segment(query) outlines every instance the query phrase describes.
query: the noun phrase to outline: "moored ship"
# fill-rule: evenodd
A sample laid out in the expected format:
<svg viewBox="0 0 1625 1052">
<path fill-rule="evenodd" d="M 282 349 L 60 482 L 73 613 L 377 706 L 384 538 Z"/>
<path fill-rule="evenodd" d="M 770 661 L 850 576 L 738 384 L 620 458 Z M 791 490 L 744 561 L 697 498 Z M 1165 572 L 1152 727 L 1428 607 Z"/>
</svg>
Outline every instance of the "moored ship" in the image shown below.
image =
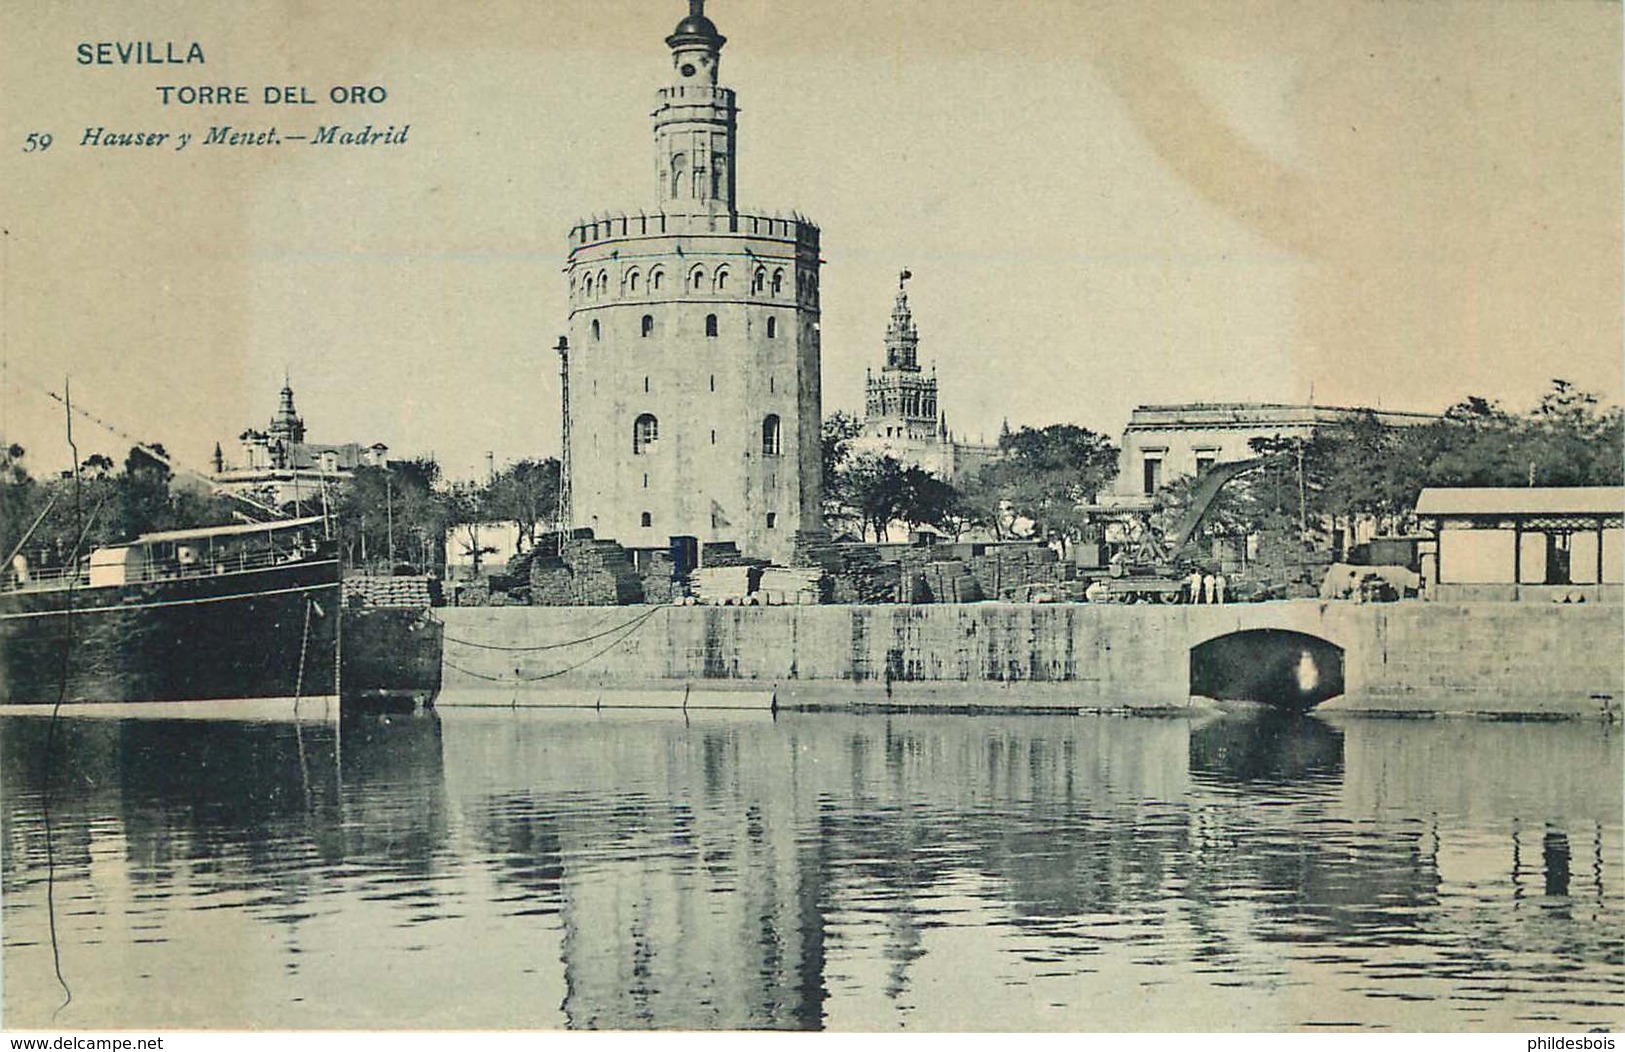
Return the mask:
<svg viewBox="0 0 1625 1052">
<path fill-rule="evenodd" d="M 36 571 L 22 562 L 7 568 L 0 589 L 0 706 L 229 702 L 335 695 L 340 625 L 340 567 L 334 543 L 319 536 L 322 517 L 146 533 L 128 543 L 97 548 L 70 566 Z"/>
</svg>

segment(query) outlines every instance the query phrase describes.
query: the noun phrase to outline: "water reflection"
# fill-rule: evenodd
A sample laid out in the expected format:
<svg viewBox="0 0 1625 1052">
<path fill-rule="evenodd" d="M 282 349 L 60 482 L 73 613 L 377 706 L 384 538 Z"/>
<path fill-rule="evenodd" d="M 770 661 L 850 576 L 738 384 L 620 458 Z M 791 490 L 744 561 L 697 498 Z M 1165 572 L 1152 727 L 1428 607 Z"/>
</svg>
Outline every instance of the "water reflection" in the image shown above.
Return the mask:
<svg viewBox="0 0 1625 1052">
<path fill-rule="evenodd" d="M 1190 767 L 1194 776 L 1222 784 L 1277 786 L 1335 785 L 1341 782 L 1343 771 L 1343 733 L 1317 717 L 1287 713 L 1271 709 L 1260 709 L 1236 714 L 1227 714 L 1193 728 L 1190 735 Z"/>
<path fill-rule="evenodd" d="M 1596 725 L 1429 724 L 1234 715 L 1199 722 L 1101 717 L 888 717 L 468 712 L 317 725 L 62 721 L 49 774 L 64 962 L 76 998 L 59 1025 L 220 1026 L 1250 1029 L 1332 1024 L 1410 1028 L 1610 1025 L 1621 1019 L 1619 747 Z M 44 719 L 0 721 L 7 1022 L 40 1025 L 56 1004 L 44 917 Z M 1535 761 L 1527 778 L 1503 775 L 1520 756 Z"/>
</svg>

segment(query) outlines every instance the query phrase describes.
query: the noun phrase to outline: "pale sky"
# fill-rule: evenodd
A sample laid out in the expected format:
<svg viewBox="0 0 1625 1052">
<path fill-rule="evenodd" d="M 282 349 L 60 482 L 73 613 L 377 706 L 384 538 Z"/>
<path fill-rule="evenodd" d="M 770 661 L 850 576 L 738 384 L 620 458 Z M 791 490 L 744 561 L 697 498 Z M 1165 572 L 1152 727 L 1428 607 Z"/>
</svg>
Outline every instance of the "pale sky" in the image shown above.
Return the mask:
<svg viewBox="0 0 1625 1052">
<path fill-rule="evenodd" d="M 951 428 L 972 438 L 1012 425 L 1073 422 L 1117 436 L 1134 404 L 1208 400 L 1308 401 L 1434 410 L 1476 393 L 1525 409 L 1557 375 L 1619 401 L 1622 394 L 1620 6 L 1588 2 L 1236 3 L 711 0 L 707 12 L 726 36 L 721 79 L 739 93 L 741 207 L 803 212 L 823 227 L 823 408 L 861 409 L 864 367 L 879 365 L 897 270 L 908 266 L 923 361 L 935 363 Z M 113 2 L 0 6 L 0 215 L 6 228 L 0 430 L 46 466 L 64 458 L 59 409 L 19 381 L 73 379 L 76 400 L 101 417 L 202 467 L 214 442 L 267 423 L 286 367 L 314 442 L 386 441 L 397 456 L 434 451 L 453 475 L 558 450 L 557 335 L 565 329 L 564 236 L 577 218 L 649 206 L 656 193 L 649 111 L 670 67 L 663 38 L 687 9 L 684 0 L 438 4 L 250 0 L 235 4 Z M 202 133 L 213 123 L 297 133 L 333 122 L 412 125 L 404 147 L 93 149 L 77 145 L 86 127 Z M 105 40 L 199 41 L 203 66 L 79 66 L 75 45 Z M 383 84 L 384 105 L 271 107 L 259 101 L 264 85 Z M 156 84 L 245 84 L 249 106 L 160 107 Z M 121 454 L 128 442 L 80 422 L 79 449 Z M 28 132 L 54 134 L 50 151 L 21 153 Z"/>
</svg>

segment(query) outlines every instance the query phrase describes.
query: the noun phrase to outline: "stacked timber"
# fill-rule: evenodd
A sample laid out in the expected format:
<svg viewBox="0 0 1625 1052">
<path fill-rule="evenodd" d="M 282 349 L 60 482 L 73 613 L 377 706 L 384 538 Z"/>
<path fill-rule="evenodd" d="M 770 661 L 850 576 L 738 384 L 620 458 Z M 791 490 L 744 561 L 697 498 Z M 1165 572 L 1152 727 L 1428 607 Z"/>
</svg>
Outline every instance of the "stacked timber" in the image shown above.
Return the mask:
<svg viewBox="0 0 1625 1052">
<path fill-rule="evenodd" d="M 886 603 L 899 601 L 902 586 L 901 566 L 896 561 L 884 561 L 877 547 L 866 545 L 845 545 L 834 548 L 836 568 L 833 572 L 832 601 L 836 603 Z"/>
<path fill-rule="evenodd" d="M 743 604 L 754 590 L 754 578 L 759 577 L 760 572 L 756 567 L 748 565 L 731 566 L 706 566 L 695 570 L 692 576 L 693 595 L 700 603 L 710 605 L 734 605 Z"/>
<path fill-rule="evenodd" d="M 342 582 L 344 599 L 347 604 L 381 608 L 420 609 L 433 605 L 438 582 L 430 576 L 391 576 L 347 575 Z"/>
<path fill-rule="evenodd" d="M 736 543 L 731 542 L 707 542 L 702 545 L 700 563 L 701 567 L 732 567 L 759 564 L 745 558 L 739 550 Z"/>
<path fill-rule="evenodd" d="M 640 575 L 642 582 L 644 602 L 654 604 L 665 604 L 671 602 L 680 592 L 672 578 L 674 565 L 670 553 L 663 550 L 658 550 L 648 554 Z"/>
<path fill-rule="evenodd" d="M 1055 552 L 1044 544 L 1001 545 L 969 560 L 969 570 L 980 584 L 985 595 L 994 596 L 1002 600 L 1027 601 L 1037 592 L 1054 593 L 1060 591 L 1071 592 L 1062 585 L 1077 578 L 1073 564 L 1060 562 Z"/>
<path fill-rule="evenodd" d="M 769 566 L 763 569 L 756 593 L 764 605 L 813 605 L 824 601 L 826 576 L 821 568 Z"/>
<path fill-rule="evenodd" d="M 976 602 L 985 600 L 986 596 L 981 584 L 962 561 L 956 559 L 927 563 L 916 575 L 922 583 L 927 597 L 918 601 L 943 603 Z"/>
<path fill-rule="evenodd" d="M 549 556 L 539 542 L 530 564 L 531 601 L 533 605 L 622 605 L 639 603 L 644 600 L 643 580 L 633 566 L 629 554 L 618 543 L 593 539 L 589 537 L 566 540 L 559 556 Z"/>
</svg>

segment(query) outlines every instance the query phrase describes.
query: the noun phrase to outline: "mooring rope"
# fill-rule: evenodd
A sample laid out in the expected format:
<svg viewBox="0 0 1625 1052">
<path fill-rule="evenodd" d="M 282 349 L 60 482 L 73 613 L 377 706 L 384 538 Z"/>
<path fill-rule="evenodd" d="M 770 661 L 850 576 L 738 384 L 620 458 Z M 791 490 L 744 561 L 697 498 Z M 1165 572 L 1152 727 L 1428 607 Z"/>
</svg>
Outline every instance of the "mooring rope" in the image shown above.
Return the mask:
<svg viewBox="0 0 1625 1052">
<path fill-rule="evenodd" d="M 535 676 L 522 676 L 516 673 L 513 677 L 491 675 L 464 668 L 448 660 L 443 660 L 444 664 L 455 671 L 487 682 L 510 683 L 526 683 L 537 682 L 561 676 L 580 668 L 613 649 L 630 637 L 650 619 L 666 608 L 654 607 L 648 612 L 617 628 L 623 633 L 603 647 L 579 661 L 561 669 Z"/>
<path fill-rule="evenodd" d="M 297 720 L 299 702 L 302 692 L 302 685 L 308 648 L 310 622 L 311 616 L 311 600 L 307 595 L 304 612 L 304 619 L 296 680 L 294 699 L 294 712 Z"/>
<path fill-rule="evenodd" d="M 570 647 L 597 640 L 616 633 L 645 619 L 649 615 L 642 615 L 608 629 L 586 636 L 562 642 L 524 646 L 509 646 L 485 643 L 461 639 L 450 636 L 443 636 L 444 641 L 477 649 L 506 652 L 539 652 Z"/>
</svg>

